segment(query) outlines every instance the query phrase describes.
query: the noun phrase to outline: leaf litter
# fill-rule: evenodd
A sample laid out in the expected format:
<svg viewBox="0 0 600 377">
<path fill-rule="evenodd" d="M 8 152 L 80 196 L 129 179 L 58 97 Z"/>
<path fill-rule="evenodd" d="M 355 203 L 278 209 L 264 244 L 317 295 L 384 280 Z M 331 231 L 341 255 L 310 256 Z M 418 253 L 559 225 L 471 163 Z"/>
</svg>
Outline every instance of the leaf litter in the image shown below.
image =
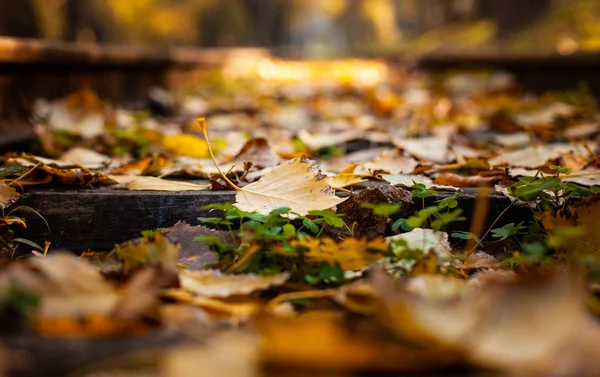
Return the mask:
<svg viewBox="0 0 600 377">
<path fill-rule="evenodd" d="M 256 376 L 277 368 L 333 373 L 436 373 L 459 368 L 525 376 L 594 376 L 600 372 L 597 287 L 600 283 L 600 262 L 595 229 L 599 190 L 596 135 L 599 127 L 587 103 L 565 103 L 557 97 L 521 97 L 513 92 L 491 92 L 460 99 L 450 91 L 457 80 L 484 89 L 492 79 L 457 76 L 444 78 L 445 83 L 407 81 L 407 90 L 387 90 L 349 85 L 296 87 L 292 84 L 261 82 L 243 103 L 216 91 L 205 98 L 184 98 L 180 103 L 198 100 L 210 117 L 181 124 L 162 124 L 154 117 L 111 108 L 86 88 L 61 101 L 36 103 L 41 151 L 5 155 L 0 166 L 0 317 L 4 328 L 63 339 L 75 337 L 113 339 L 152 335 L 176 329 L 190 336 L 186 346 L 172 348 L 150 363 L 164 376 L 184 376 L 202 370 L 208 375 Z M 111 252 L 87 251 L 78 258 L 15 236 L 15 229 L 28 225 L 21 212 L 36 211 L 18 206 L 20 196 L 32 186 L 93 190 L 97 186 L 112 190 L 191 192 L 215 189 L 216 183 L 237 192 L 235 203 L 212 203 L 198 225 L 180 222 L 169 228 L 145 232 L 144 237 L 119 244 Z M 464 207 L 463 189 L 498 186 L 511 203 L 486 225 L 487 208 L 476 200 L 471 211 Z M 531 218 L 502 219 L 503 214 L 513 206 L 528 209 Z M 13 260 L 24 244 L 36 252 Z M 441 94 L 432 87 L 449 89 Z M 193 336 L 202 332 L 201 343 Z M 360 151 L 348 150 L 355 143 Z"/>
</svg>

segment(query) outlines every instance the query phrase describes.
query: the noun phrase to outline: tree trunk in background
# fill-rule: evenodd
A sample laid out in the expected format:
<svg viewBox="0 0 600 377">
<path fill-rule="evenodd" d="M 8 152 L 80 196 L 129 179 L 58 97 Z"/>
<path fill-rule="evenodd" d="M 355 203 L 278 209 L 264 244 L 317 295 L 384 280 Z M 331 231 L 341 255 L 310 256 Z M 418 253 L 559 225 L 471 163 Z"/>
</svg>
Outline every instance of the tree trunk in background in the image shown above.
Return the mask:
<svg viewBox="0 0 600 377">
<path fill-rule="evenodd" d="M 484 18 L 488 18 L 492 19 L 497 23 L 498 37 L 502 38 L 526 26 L 548 11 L 551 1 L 547 0 L 523 1 L 525 0 L 480 0 L 480 16 Z"/>
<path fill-rule="evenodd" d="M 40 31 L 34 9 L 30 1 L 28 0 L 0 0 L 0 35 L 7 36 L 29 38 L 36 38 L 40 36 Z"/>
<path fill-rule="evenodd" d="M 67 0 L 65 8 L 65 22 L 64 39 L 72 41 L 99 42 L 116 42 L 118 33 L 117 26 L 114 17 L 110 8 L 104 0 Z"/>
</svg>

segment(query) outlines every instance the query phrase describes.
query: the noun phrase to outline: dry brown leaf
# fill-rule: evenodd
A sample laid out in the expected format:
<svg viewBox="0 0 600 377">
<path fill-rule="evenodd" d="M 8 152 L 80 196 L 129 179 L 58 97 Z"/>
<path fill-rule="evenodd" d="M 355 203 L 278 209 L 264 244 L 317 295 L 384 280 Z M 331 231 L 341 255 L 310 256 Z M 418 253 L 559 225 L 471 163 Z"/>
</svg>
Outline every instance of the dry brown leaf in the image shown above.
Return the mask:
<svg viewBox="0 0 600 377">
<path fill-rule="evenodd" d="M 382 252 L 387 251 L 388 247 L 386 243 L 381 239 L 377 238 L 370 241 L 366 239 L 360 239 L 352 237 L 346 238 L 341 242 L 337 243 L 333 240 L 329 238 L 307 238 L 297 241 L 297 245 L 306 247 L 310 250 L 305 254 L 305 259 L 307 263 L 312 263 L 319 264 L 323 262 L 327 262 L 331 264 L 338 263 L 345 270 L 358 271 L 363 269 L 372 263 L 377 261 L 383 258 Z"/>
<path fill-rule="evenodd" d="M 570 168 L 573 172 L 577 172 L 582 170 L 587 166 L 589 162 L 589 158 L 584 158 L 583 156 L 570 152 L 568 153 L 561 153 L 561 161 L 560 166 Z"/>
<path fill-rule="evenodd" d="M 217 270 L 192 271 L 182 270 L 179 273 L 180 284 L 182 288 L 191 292 L 196 295 L 207 297 L 227 297 L 237 295 L 247 295 L 253 292 L 284 284 L 290 274 L 284 273 L 271 276 L 261 276 L 252 274 L 236 275 L 226 275 Z"/>
<path fill-rule="evenodd" d="M 137 176 L 128 176 L 110 175 L 109 178 L 119 183 L 126 185 L 127 188 L 132 191 L 167 191 L 172 192 L 195 191 L 206 190 L 210 188 L 211 184 L 201 185 L 184 181 L 176 181 L 163 179 L 155 177 Z"/>
<path fill-rule="evenodd" d="M 229 232 L 223 232 L 203 226 L 192 226 L 180 221 L 172 227 L 163 229 L 163 232 L 172 243 L 181 244 L 181 251 L 179 257 L 179 263 L 183 264 L 192 269 L 201 269 L 208 265 L 213 264 L 218 262 L 218 256 L 216 252 L 212 251 L 205 242 L 194 240 L 198 236 L 214 236 L 227 243 L 233 246 L 234 242 Z"/>
<path fill-rule="evenodd" d="M 491 186 L 508 177 L 503 173 L 498 175 L 486 176 L 479 175 L 469 176 L 463 176 L 447 172 L 442 172 L 434 181 L 435 184 L 444 186 L 463 187 Z"/>
<path fill-rule="evenodd" d="M 0 209 L 6 208 L 17 200 L 20 196 L 18 192 L 12 187 L 7 184 L 3 181 L 0 181 Z"/>
<path fill-rule="evenodd" d="M 287 161 L 277 167 L 257 181 L 237 190 L 235 206 L 241 210 L 250 212 L 255 211 L 262 214 L 269 214 L 272 210 L 282 207 L 289 207 L 292 211 L 304 216 L 311 210 L 322 210 L 331 208 L 346 200 L 335 196 L 334 192 L 327 183 L 327 179 L 313 162 L 304 158 Z"/>
<path fill-rule="evenodd" d="M 268 142 L 265 138 L 256 138 L 247 141 L 231 162 L 237 165 L 243 166 L 245 162 L 252 162 L 253 167 L 260 169 L 271 167 L 274 167 L 280 164 L 281 158 L 270 146 Z"/>
</svg>

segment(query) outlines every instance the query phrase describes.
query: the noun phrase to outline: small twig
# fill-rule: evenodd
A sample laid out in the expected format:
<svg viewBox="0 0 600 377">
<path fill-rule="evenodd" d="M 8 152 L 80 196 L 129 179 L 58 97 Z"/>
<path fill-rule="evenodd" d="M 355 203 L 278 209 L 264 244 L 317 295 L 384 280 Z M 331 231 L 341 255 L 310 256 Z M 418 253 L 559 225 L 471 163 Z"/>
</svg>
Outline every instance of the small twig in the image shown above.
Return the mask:
<svg viewBox="0 0 600 377">
<path fill-rule="evenodd" d="M 472 249 L 470 249 L 467 253 L 469 254 L 475 250 L 483 241 L 494 227 L 495 225 L 499 220 L 508 210 L 515 202 L 516 201 L 512 201 L 497 217 L 486 232 L 479 240 Z"/>
</svg>

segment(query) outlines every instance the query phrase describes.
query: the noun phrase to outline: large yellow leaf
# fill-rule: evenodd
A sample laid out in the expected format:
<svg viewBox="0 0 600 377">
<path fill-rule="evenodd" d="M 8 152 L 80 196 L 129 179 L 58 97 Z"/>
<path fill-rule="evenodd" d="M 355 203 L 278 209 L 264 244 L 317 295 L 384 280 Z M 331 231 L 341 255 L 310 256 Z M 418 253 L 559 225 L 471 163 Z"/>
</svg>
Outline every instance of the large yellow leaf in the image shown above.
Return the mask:
<svg viewBox="0 0 600 377">
<path fill-rule="evenodd" d="M 209 143 L 208 151 L 217 169 L 224 180 L 237 190 L 235 206 L 241 210 L 251 212 L 255 211 L 262 214 L 268 214 L 275 209 L 283 207 L 289 207 L 291 211 L 301 215 L 306 215 L 309 211 L 329 209 L 346 200 L 335 196 L 335 192 L 328 184 L 326 177 L 314 162 L 304 157 L 287 161 L 276 167 L 270 172 L 265 175 L 258 181 L 250 184 L 242 188 L 238 187 L 226 177 L 220 169 Z M 206 123 L 204 118 L 199 118 L 198 123 L 203 132 L 205 139 L 209 140 L 206 129 Z"/>
<path fill-rule="evenodd" d="M 263 214 L 267 214 L 276 208 L 289 207 L 292 211 L 304 216 L 311 210 L 319 210 L 328 209 L 344 201 L 346 199 L 336 197 L 326 178 L 312 161 L 305 158 L 288 160 L 275 168 L 269 173 L 256 182 L 239 189 L 237 193 L 235 206 L 244 211 L 255 211 Z"/>
</svg>

